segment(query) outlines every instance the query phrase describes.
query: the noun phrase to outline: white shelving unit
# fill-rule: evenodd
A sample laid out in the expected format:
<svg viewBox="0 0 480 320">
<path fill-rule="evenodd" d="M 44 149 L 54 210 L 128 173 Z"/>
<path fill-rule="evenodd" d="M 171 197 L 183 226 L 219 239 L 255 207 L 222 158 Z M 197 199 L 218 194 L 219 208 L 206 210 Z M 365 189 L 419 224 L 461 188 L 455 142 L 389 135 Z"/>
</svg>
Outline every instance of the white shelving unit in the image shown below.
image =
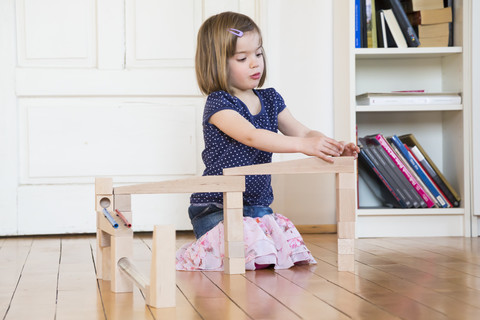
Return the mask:
<svg viewBox="0 0 480 320">
<path fill-rule="evenodd" d="M 361 137 L 371 134 L 381 133 L 386 136 L 413 133 L 417 139 L 462 198 L 460 208 L 436 209 L 392 209 L 382 207 L 361 182 L 358 187 L 360 209 L 357 210 L 357 237 L 390 236 L 470 236 L 472 219 L 470 191 L 471 87 L 471 0 L 455 0 L 454 15 L 454 46 L 442 48 L 354 48 L 354 0 L 342 0 L 334 2 L 334 82 L 335 134 L 337 139 L 356 141 L 356 136 Z M 462 92 L 462 105 L 356 106 L 355 95 L 367 92 L 387 92 L 397 90 L 414 90 L 422 89 L 428 92 Z"/>
</svg>

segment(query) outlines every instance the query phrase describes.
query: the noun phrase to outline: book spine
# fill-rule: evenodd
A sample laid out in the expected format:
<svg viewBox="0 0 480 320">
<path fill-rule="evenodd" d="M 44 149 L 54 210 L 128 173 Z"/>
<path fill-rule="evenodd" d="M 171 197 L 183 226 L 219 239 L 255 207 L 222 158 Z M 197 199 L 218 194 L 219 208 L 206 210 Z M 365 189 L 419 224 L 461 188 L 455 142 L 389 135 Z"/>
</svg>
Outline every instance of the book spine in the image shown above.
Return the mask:
<svg viewBox="0 0 480 320">
<path fill-rule="evenodd" d="M 436 172 L 430 165 L 418 148 L 416 146 L 412 146 L 411 149 L 414 154 L 417 158 L 427 173 L 431 176 L 434 181 L 452 204 L 454 207 L 458 207 L 459 203 L 455 198 L 448 188 L 443 182 L 439 175 Z"/>
<path fill-rule="evenodd" d="M 435 206 L 434 202 L 429 198 L 427 194 L 414 178 L 405 166 L 396 155 L 391 148 L 388 143 L 383 136 L 379 134 L 375 137 L 380 144 L 404 175 L 410 183 L 427 205 L 428 208 Z"/>
<path fill-rule="evenodd" d="M 359 155 L 359 160 L 362 160 L 358 163 L 361 164 L 363 160 L 363 162 L 369 169 L 370 167 L 370 171 L 374 173 L 377 178 L 381 181 L 382 185 L 386 188 L 396 201 L 400 207 L 405 208 L 406 208 L 406 205 L 396 192 L 393 187 L 387 180 L 374 163 L 372 159 L 368 156 L 363 147 L 362 149 L 361 147 Z"/>
<path fill-rule="evenodd" d="M 404 146 L 408 151 L 411 156 L 412 157 L 413 157 L 415 161 L 420 168 L 428 178 L 429 180 L 436 188 L 445 200 L 447 203 L 449 208 L 453 207 L 453 205 L 447 197 L 443 192 L 436 182 L 435 182 L 431 176 L 420 163 L 418 158 L 415 156 L 410 148 L 407 144 L 404 144 Z"/>
<path fill-rule="evenodd" d="M 400 200 L 399 203 L 405 208 L 409 208 L 413 206 L 412 201 L 407 198 L 407 196 L 400 186 L 399 186 L 394 177 L 392 177 L 391 172 L 389 172 L 388 168 L 383 165 L 382 162 L 373 151 L 373 148 L 366 146 L 363 149 L 366 154 L 390 185 Z"/>
<path fill-rule="evenodd" d="M 412 187 L 396 165 L 391 161 L 388 155 L 384 149 L 380 145 L 376 145 L 370 149 L 374 153 L 381 164 L 387 171 L 398 186 L 401 191 L 412 205 L 408 207 L 416 207 L 414 208 L 422 207 L 426 207 L 426 203 L 422 200 L 418 194 Z"/>
<path fill-rule="evenodd" d="M 355 0 L 355 48 L 361 48 L 361 21 L 360 4 L 361 0 Z"/>
<path fill-rule="evenodd" d="M 406 40 L 409 47 L 419 47 L 420 43 L 419 39 L 406 14 L 399 0 L 389 0 L 393 11 L 399 25 Z"/>
<path fill-rule="evenodd" d="M 415 172 L 421 180 L 431 193 L 436 200 L 438 206 L 444 208 L 449 207 L 446 201 L 437 189 L 431 182 L 430 180 L 423 171 L 417 163 L 415 159 L 411 155 L 397 136 L 393 135 L 391 138 L 392 143 L 396 146 L 399 151 L 410 165 L 410 166 Z"/>
</svg>

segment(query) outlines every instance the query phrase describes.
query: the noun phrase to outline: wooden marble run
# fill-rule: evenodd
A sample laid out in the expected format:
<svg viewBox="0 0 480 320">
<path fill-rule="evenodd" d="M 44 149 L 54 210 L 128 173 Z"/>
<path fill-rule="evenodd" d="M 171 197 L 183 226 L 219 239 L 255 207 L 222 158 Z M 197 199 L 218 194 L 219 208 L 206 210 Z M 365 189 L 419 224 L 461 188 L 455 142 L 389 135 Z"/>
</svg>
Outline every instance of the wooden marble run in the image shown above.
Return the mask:
<svg viewBox="0 0 480 320">
<path fill-rule="evenodd" d="M 355 204 L 355 180 L 354 159 L 350 157 L 333 158 L 333 164 L 314 157 L 303 159 L 224 169 L 223 176 L 208 176 L 117 187 L 113 187 L 112 178 L 95 178 L 95 204 L 97 215 L 97 278 L 111 281 L 111 292 L 132 292 L 134 283 L 144 291 L 147 304 L 157 308 L 175 306 L 175 230 L 173 226 L 154 226 L 152 247 L 152 260 L 149 280 L 144 277 L 135 267 L 131 260 L 133 252 L 133 241 L 131 201 L 131 194 L 195 193 L 193 192 L 222 192 L 224 196 L 224 239 L 225 243 L 224 270 L 226 274 L 245 274 L 245 265 L 243 227 L 243 195 L 246 175 L 285 174 L 304 174 L 325 173 L 336 174 L 336 213 L 338 237 L 338 270 L 354 272 Z"/>
</svg>

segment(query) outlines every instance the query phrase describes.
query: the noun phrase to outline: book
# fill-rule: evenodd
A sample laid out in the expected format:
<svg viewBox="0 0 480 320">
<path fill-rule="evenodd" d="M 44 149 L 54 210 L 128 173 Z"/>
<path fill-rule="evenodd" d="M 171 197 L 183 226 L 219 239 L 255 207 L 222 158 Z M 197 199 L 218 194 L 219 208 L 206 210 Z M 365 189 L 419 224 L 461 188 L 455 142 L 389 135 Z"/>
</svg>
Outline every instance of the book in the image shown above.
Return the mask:
<svg viewBox="0 0 480 320">
<path fill-rule="evenodd" d="M 383 135 L 377 134 L 375 137 L 380 144 L 403 174 L 407 179 L 412 186 L 418 193 L 425 202 L 428 208 L 435 206 L 435 204 L 418 182 L 413 176 L 402 161 L 398 157 L 392 149 L 387 141 Z"/>
<path fill-rule="evenodd" d="M 365 0 L 366 2 L 366 27 L 367 43 L 367 47 L 370 48 L 378 48 L 377 39 L 376 16 L 375 9 L 375 0 Z"/>
<path fill-rule="evenodd" d="M 423 38 L 419 38 L 421 39 L 421 43 L 420 47 L 445 47 L 449 46 L 450 41 L 450 37 L 449 35 L 445 35 L 443 36 L 433 37 Z"/>
<path fill-rule="evenodd" d="M 367 154 L 364 147 L 359 144 L 360 150 L 358 159 L 359 169 L 359 175 L 365 182 L 369 188 L 377 198 L 385 207 L 400 208 L 407 208 L 406 204 L 402 200 L 398 195 L 387 179 L 380 171 Z"/>
<path fill-rule="evenodd" d="M 419 39 L 404 10 L 400 0 L 378 0 L 385 2 L 381 4 L 383 7 L 387 6 L 391 8 L 399 25 L 406 42 L 409 47 L 419 47 L 420 43 Z"/>
<path fill-rule="evenodd" d="M 453 22 L 454 16 L 454 9 L 453 0 L 444 0 L 444 7 L 450 7 L 452 12 L 452 20 L 453 21 L 449 22 L 449 39 L 448 46 L 453 46 L 453 30 L 454 26 Z"/>
<path fill-rule="evenodd" d="M 453 205 L 448 199 L 446 196 L 432 178 L 430 174 L 424 169 L 423 165 L 420 164 L 419 160 L 412 151 L 409 146 L 407 146 L 404 142 L 404 147 L 408 150 L 409 154 L 413 157 L 420 168 L 434 185 L 448 204 L 448 207 L 453 207 Z"/>
<path fill-rule="evenodd" d="M 446 7 L 441 9 L 423 10 L 411 12 L 407 14 L 407 15 L 412 26 L 424 25 L 444 23 L 448 23 L 452 22 L 452 12 L 451 7 Z"/>
<path fill-rule="evenodd" d="M 394 40 L 389 27 L 385 20 L 385 16 L 383 10 L 377 10 L 377 35 L 378 47 L 381 48 L 393 47 L 397 47 L 395 40 Z"/>
<path fill-rule="evenodd" d="M 421 180 L 426 187 L 432 195 L 436 203 L 439 207 L 444 208 L 448 207 L 448 203 L 437 188 L 419 165 L 416 160 L 409 152 L 397 135 L 394 135 L 389 138 L 389 141 L 394 145 L 395 145 L 398 150 L 403 156 L 406 161 Z"/>
<path fill-rule="evenodd" d="M 428 38 L 438 37 L 441 36 L 446 36 L 448 39 L 449 31 L 449 23 L 438 23 L 440 24 L 418 25 L 418 32 L 421 39 Z"/>
<path fill-rule="evenodd" d="M 421 198 L 408 181 L 406 177 L 402 173 L 398 167 L 392 161 L 387 153 L 380 144 L 378 140 L 375 139 L 375 135 L 363 137 L 364 145 L 367 145 L 382 167 L 385 168 L 386 174 L 384 175 L 392 177 L 391 178 L 392 183 L 399 189 L 396 189 L 397 193 L 403 196 L 409 204 L 409 208 L 412 207 L 417 208 L 422 207 L 426 207 L 426 203 Z"/>
<path fill-rule="evenodd" d="M 421 187 L 426 193 L 429 198 L 434 202 L 435 206 L 437 206 L 437 202 L 430 191 L 428 189 L 423 182 L 418 176 L 411 166 L 410 165 L 396 147 L 396 146 L 392 144 L 390 140 L 386 138 L 392 149 L 400 160 L 405 166 L 410 173 L 411 173 L 413 177 L 418 183 Z"/>
<path fill-rule="evenodd" d="M 374 92 L 368 92 L 356 96 L 356 101 L 357 105 L 452 105 L 461 104 L 461 97 L 459 93 L 438 93 L 416 92 L 407 92 L 392 92 L 388 93 Z"/>
<path fill-rule="evenodd" d="M 361 48 L 361 17 L 360 6 L 361 0 L 355 0 L 355 48 Z"/>
<path fill-rule="evenodd" d="M 432 160 L 428 155 L 424 149 L 417 140 L 413 134 L 399 135 L 399 139 L 411 149 L 414 153 L 418 150 L 417 154 L 415 155 L 426 172 L 430 175 L 432 179 L 444 194 L 449 202 L 455 207 L 459 207 L 461 199 L 455 190 L 448 181 Z"/>
<path fill-rule="evenodd" d="M 418 11 L 422 10 L 435 9 L 439 9 L 444 7 L 444 0 L 402 0 L 402 5 L 403 5 L 406 12 Z"/>
<path fill-rule="evenodd" d="M 368 47 L 367 40 L 367 26 L 366 21 L 367 19 L 366 14 L 367 16 L 366 7 L 366 0 L 361 0 L 360 5 L 360 11 L 361 25 L 360 23 L 361 30 L 360 28 L 361 34 L 361 46 L 362 48 L 366 48 Z"/>
<path fill-rule="evenodd" d="M 408 46 L 402 31 L 394 14 L 392 10 L 393 9 L 384 9 L 383 12 L 385 21 L 391 33 L 397 47 L 400 48 L 407 48 Z"/>
<path fill-rule="evenodd" d="M 439 23 L 441 24 L 418 25 L 418 30 L 420 38 L 422 42 L 420 47 L 434 47 L 441 46 L 439 47 L 448 46 L 450 37 L 450 27 L 449 23 Z"/>
<path fill-rule="evenodd" d="M 392 171 L 386 163 L 384 159 L 375 149 L 377 146 L 366 143 L 365 138 L 360 138 L 358 143 L 361 147 L 361 151 L 365 154 L 366 158 L 372 162 L 372 164 L 369 164 L 370 168 L 373 165 L 378 171 L 383 178 L 381 178 L 383 184 L 387 184 L 391 187 L 386 187 L 392 195 L 401 206 L 405 208 L 409 208 L 413 207 L 413 203 L 408 194 L 404 189 L 404 188 L 398 181 Z"/>
</svg>

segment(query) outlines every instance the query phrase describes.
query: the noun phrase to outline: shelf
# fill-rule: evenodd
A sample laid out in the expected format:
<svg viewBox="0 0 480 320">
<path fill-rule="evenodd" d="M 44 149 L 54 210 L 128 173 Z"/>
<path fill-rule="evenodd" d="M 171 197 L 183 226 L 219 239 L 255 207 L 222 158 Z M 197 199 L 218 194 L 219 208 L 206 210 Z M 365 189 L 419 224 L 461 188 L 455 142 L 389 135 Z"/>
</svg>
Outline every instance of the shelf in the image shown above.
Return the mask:
<svg viewBox="0 0 480 320">
<path fill-rule="evenodd" d="M 354 49 L 354 52 L 356 59 L 399 59 L 422 58 L 442 57 L 462 53 L 462 47 L 439 47 L 419 48 L 415 48 L 360 48 Z"/>
<path fill-rule="evenodd" d="M 397 208 L 399 209 L 385 208 L 361 208 L 357 210 L 357 216 L 402 216 L 409 215 L 407 216 L 418 215 L 464 215 L 465 213 L 464 208 L 432 208 L 428 209 L 424 208 L 416 209 L 405 209 Z"/>
<path fill-rule="evenodd" d="M 463 105 L 376 105 L 372 106 L 366 105 L 356 105 L 356 112 L 411 112 L 430 111 L 434 112 L 439 111 L 459 111 L 463 110 Z"/>
</svg>

